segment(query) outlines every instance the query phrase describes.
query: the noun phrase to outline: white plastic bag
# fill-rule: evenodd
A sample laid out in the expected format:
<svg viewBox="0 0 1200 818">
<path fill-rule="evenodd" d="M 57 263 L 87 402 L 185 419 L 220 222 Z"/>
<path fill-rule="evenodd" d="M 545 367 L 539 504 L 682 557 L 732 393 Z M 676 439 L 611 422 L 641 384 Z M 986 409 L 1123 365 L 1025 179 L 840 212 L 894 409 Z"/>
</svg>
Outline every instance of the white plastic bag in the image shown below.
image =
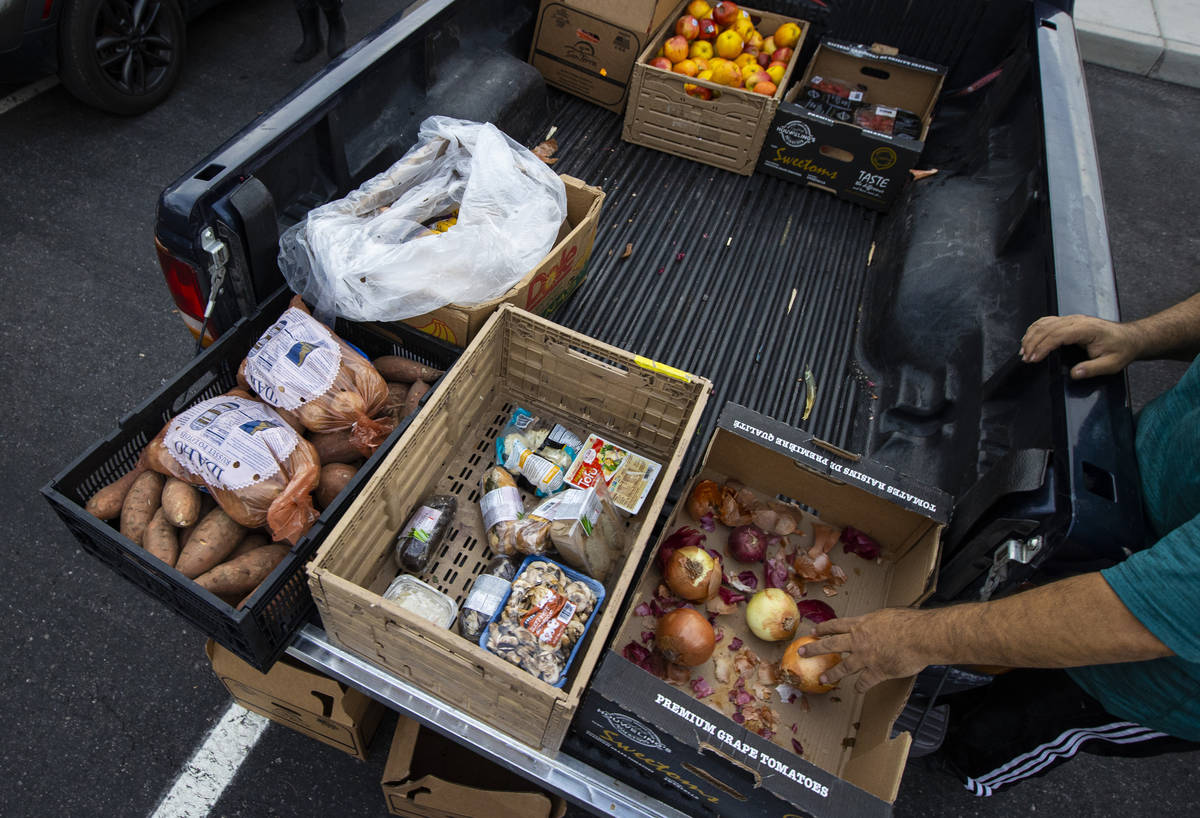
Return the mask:
<svg viewBox="0 0 1200 818">
<path fill-rule="evenodd" d="M 565 186 L 545 163 L 490 124 L 434 116 L 422 122 L 416 145 L 398 162 L 345 197 L 315 209 L 280 237 L 279 266 L 291 289 L 315 306 L 316 317 L 330 324 L 333 314 L 354 321 L 392 321 L 419 315 L 450 303 L 477 304 L 502 296 L 551 250 L 566 214 Z M 433 222 L 457 210 L 457 223 L 441 234 L 430 229 Z"/>
</svg>

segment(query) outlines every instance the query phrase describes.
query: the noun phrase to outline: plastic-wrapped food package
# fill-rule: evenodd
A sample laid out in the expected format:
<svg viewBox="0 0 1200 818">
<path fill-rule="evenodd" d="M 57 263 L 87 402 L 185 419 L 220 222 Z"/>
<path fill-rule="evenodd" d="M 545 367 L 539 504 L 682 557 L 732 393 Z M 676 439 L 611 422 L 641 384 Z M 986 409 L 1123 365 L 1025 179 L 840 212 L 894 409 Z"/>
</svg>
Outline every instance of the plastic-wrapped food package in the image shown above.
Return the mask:
<svg viewBox="0 0 1200 818">
<path fill-rule="evenodd" d="M 532 513 L 552 520 L 550 531 L 551 540 L 564 563 L 604 583 L 615 568 L 622 564 L 627 547 L 623 520 L 611 502 L 607 488 L 602 481 L 587 489 L 572 489 L 549 498 L 536 508 Z"/>
<path fill-rule="evenodd" d="M 546 496 L 562 488 L 565 474 L 581 444 L 579 437 L 561 425 L 544 420 L 524 409 L 518 407 L 498 436 L 496 442 L 497 462 L 514 475 L 522 477 L 539 496 Z"/>
<path fill-rule="evenodd" d="M 516 481 L 504 468 L 494 467 L 486 472 L 481 480 L 481 495 L 480 506 L 489 548 L 496 555 L 541 554 L 548 550 L 551 544 L 550 534 L 551 521 L 535 514 L 525 515 L 522 499 Z"/>
<path fill-rule="evenodd" d="M 238 523 L 249 528 L 268 526 L 274 540 L 295 544 L 319 516 L 313 505 L 311 494 L 319 481 L 320 465 L 316 450 L 267 404 L 239 396 L 227 395 L 200 402 L 171 419 L 147 448 L 147 461 L 155 470 L 194 485 L 206 486 L 223 510 Z"/>
<path fill-rule="evenodd" d="M 387 383 L 368 360 L 310 314 L 297 296 L 277 321 L 260 337 L 239 368 L 239 380 L 267 403 L 294 414 L 309 432 L 324 433 L 350 429 L 353 446 L 365 456 L 372 454 L 394 428 L 393 418 L 385 416 L 389 395 Z"/>
<path fill-rule="evenodd" d="M 487 649 L 549 684 L 561 686 L 565 680 L 565 673 L 599 603 L 603 598 L 603 586 L 543 558 L 532 557 L 527 559 L 513 582 L 509 596 L 499 617 L 488 626 L 484 644 Z"/>
<path fill-rule="evenodd" d="M 854 122 L 861 128 L 890 136 L 904 136 L 916 139 L 920 139 L 921 125 L 920 117 L 910 111 L 882 105 L 862 105 L 854 111 Z"/>
<path fill-rule="evenodd" d="M 813 75 L 798 101 L 808 110 L 836 121 L 853 122 L 854 112 L 864 99 L 865 86 L 835 78 Z"/>
<path fill-rule="evenodd" d="M 516 561 L 510 556 L 501 555 L 493 558 L 481 574 L 476 577 L 462 606 L 459 617 L 459 631 L 462 636 L 477 644 L 487 625 L 499 610 L 510 588 L 518 567 Z"/>
<path fill-rule="evenodd" d="M 393 321 L 420 315 L 450 303 L 476 304 L 500 297 L 532 270 L 552 249 L 566 214 L 565 184 L 545 163 L 490 124 L 433 116 L 421 123 L 417 143 L 397 163 L 343 198 L 318 207 L 280 237 L 279 266 L 290 287 L 315 306 L 317 316 L 329 322 L 335 314 L 354 321 Z M 426 226 L 440 219 L 446 222 L 443 230 Z M 453 225 L 443 217 L 457 211 Z"/>
</svg>

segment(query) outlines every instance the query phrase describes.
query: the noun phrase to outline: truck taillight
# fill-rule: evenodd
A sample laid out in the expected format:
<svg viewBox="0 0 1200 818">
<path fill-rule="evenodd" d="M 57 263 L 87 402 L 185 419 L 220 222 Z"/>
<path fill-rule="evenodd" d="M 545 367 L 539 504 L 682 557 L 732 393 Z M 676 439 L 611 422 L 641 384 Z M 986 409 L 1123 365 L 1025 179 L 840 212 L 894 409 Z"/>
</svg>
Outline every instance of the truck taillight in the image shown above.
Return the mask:
<svg viewBox="0 0 1200 818">
<path fill-rule="evenodd" d="M 187 262 L 175 256 L 156 238 L 155 243 L 159 262 L 168 287 L 184 321 L 194 336 L 199 337 L 206 303 L 200 288 L 197 269 Z M 215 337 L 209 327 L 205 333 L 205 345 Z"/>
</svg>

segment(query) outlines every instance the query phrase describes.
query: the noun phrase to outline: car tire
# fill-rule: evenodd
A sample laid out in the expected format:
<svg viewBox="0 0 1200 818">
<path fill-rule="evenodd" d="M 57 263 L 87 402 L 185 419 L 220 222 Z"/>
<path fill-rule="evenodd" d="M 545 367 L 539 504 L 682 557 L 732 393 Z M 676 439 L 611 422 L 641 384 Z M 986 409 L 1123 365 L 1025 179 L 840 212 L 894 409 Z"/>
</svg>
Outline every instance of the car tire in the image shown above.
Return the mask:
<svg viewBox="0 0 1200 818">
<path fill-rule="evenodd" d="M 164 100 L 181 74 L 185 53 L 185 20 L 178 0 L 67 0 L 62 10 L 59 27 L 59 76 L 66 89 L 86 104 L 119 115 L 136 115 L 153 108 Z M 141 15 L 134 19 L 140 6 Z"/>
</svg>

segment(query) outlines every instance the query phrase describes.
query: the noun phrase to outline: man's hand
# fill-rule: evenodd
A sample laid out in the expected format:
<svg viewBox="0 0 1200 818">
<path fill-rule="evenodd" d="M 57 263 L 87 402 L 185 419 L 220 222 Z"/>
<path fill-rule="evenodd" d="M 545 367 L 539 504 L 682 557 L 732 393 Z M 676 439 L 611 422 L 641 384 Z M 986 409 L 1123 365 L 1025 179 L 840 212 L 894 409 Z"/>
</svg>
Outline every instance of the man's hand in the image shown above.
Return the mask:
<svg viewBox="0 0 1200 818">
<path fill-rule="evenodd" d="M 1071 378 L 1080 379 L 1119 372 L 1141 355 L 1141 339 L 1135 326 L 1082 315 L 1042 317 L 1029 326 L 1021 342 L 1021 356 L 1023 361 L 1030 363 L 1041 361 L 1053 350 L 1065 345 L 1079 345 L 1085 350 L 1089 360 L 1077 364 L 1070 372 Z"/>
<path fill-rule="evenodd" d="M 842 662 L 820 676 L 823 683 L 834 683 L 853 673 L 862 671 L 855 684 L 856 691 L 863 692 L 888 679 L 907 677 L 937 662 L 919 646 L 918 637 L 925 633 L 922 620 L 928 617 L 928 611 L 904 608 L 886 608 L 858 617 L 832 619 L 818 624 L 813 632 L 820 640 L 801 647 L 800 652 L 807 656 L 840 653 L 844 654 Z"/>
</svg>

